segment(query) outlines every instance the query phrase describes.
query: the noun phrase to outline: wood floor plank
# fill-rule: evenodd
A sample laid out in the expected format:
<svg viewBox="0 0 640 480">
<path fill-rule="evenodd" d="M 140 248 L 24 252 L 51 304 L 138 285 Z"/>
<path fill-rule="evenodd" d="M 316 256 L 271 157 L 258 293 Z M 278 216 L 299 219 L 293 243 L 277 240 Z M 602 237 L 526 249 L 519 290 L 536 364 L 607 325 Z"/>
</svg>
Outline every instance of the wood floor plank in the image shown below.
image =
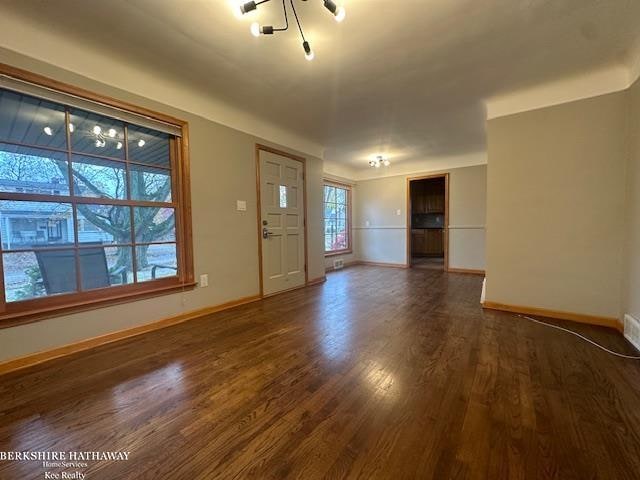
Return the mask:
<svg viewBox="0 0 640 480">
<path fill-rule="evenodd" d="M 130 461 L 93 463 L 83 470 L 88 479 L 375 479 L 637 479 L 640 466 L 640 364 L 611 356 L 571 336 L 501 312 L 482 310 L 479 304 L 482 277 L 420 269 L 400 269 L 360 266 L 331 273 L 326 283 L 246 305 L 0 377 L 0 451 L 130 451 Z M 614 330 L 555 321 L 617 350 L 632 353 L 630 345 Z M 44 470 L 38 462 L 0 462 L 0 479 L 42 479 Z"/>
</svg>

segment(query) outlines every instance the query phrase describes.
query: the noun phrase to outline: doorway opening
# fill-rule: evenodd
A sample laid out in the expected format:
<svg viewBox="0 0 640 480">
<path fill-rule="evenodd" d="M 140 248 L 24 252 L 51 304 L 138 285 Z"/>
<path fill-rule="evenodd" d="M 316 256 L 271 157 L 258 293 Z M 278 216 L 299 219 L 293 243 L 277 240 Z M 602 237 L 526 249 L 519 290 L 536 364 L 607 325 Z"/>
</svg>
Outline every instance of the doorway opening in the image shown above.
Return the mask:
<svg viewBox="0 0 640 480">
<path fill-rule="evenodd" d="M 407 179 L 407 263 L 409 267 L 444 271 L 448 271 L 448 250 L 449 198 L 449 174 L 437 175 Z"/>
</svg>

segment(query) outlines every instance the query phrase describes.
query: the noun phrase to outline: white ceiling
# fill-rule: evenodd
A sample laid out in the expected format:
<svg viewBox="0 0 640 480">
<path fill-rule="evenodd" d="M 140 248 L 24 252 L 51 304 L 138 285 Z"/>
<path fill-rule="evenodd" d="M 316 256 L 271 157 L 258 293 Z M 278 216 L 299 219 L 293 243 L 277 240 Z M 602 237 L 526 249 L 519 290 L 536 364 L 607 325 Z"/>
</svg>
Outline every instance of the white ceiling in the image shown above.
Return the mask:
<svg viewBox="0 0 640 480">
<path fill-rule="evenodd" d="M 107 1 L 65 0 L 0 0 L 1 8 L 89 46 L 187 84 L 205 94 L 246 111 L 325 148 L 325 159 L 366 170 L 368 157 L 383 152 L 396 164 L 434 158 L 467 156 L 485 150 L 485 99 L 588 70 L 625 62 L 639 35 L 640 0 L 409 0 L 405 1 L 345 0 L 347 19 L 339 25 L 322 6 L 322 0 L 296 1 L 303 27 L 317 57 L 310 63 L 304 59 L 300 38 L 290 17 L 290 31 L 256 39 L 248 33 L 251 20 L 281 25 L 281 2 L 275 0 L 258 7 L 257 17 L 236 19 L 227 0 L 113 0 Z"/>
</svg>

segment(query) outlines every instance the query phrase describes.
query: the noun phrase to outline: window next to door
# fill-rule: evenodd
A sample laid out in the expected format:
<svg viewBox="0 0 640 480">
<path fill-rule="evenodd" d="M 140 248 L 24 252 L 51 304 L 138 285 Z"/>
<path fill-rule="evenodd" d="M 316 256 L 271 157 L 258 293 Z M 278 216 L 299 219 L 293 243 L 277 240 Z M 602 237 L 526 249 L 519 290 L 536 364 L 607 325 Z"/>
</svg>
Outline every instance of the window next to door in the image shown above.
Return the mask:
<svg viewBox="0 0 640 480">
<path fill-rule="evenodd" d="M 325 182 L 324 189 L 324 211 L 325 255 L 332 255 L 346 253 L 352 252 L 351 226 L 351 190 L 349 186 L 330 182 Z"/>
</svg>

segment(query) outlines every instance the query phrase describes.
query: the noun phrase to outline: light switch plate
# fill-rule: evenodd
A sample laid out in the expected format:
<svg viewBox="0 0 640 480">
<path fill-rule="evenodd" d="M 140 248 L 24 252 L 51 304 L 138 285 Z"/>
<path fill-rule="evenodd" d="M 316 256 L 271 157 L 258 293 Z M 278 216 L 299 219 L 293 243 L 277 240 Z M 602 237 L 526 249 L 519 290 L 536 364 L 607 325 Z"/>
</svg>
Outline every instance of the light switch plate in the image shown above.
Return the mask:
<svg viewBox="0 0 640 480">
<path fill-rule="evenodd" d="M 241 200 L 237 200 L 237 211 L 246 211 L 247 209 L 247 205 L 246 201 Z"/>
<path fill-rule="evenodd" d="M 399 209 L 396 210 L 396 215 L 399 216 L 401 215 L 401 210 Z"/>
<path fill-rule="evenodd" d="M 203 274 L 201 275 L 200 276 L 200 281 L 199 283 L 201 288 L 208 287 L 208 274 Z"/>
</svg>

